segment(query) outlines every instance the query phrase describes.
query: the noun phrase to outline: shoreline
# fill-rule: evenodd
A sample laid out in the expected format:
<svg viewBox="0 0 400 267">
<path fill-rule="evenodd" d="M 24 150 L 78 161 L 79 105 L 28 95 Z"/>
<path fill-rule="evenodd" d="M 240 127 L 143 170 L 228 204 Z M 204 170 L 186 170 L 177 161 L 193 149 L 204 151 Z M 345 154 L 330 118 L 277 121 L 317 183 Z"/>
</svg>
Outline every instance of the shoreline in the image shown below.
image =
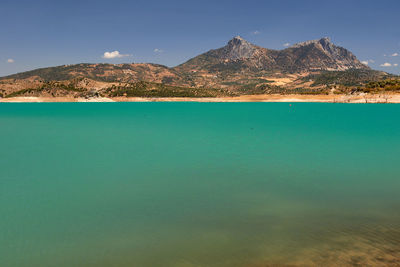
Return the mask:
<svg viewBox="0 0 400 267">
<path fill-rule="evenodd" d="M 84 103 L 97 102 L 101 103 L 108 102 L 202 102 L 209 103 L 260 102 L 273 102 L 294 103 L 298 102 L 323 103 L 400 103 L 400 94 L 380 95 L 357 95 L 353 96 L 347 95 L 274 95 L 245 95 L 234 97 L 219 97 L 211 98 L 207 97 L 203 98 L 187 97 L 157 97 L 153 98 L 135 97 L 125 97 L 105 98 L 101 97 L 88 99 L 84 98 L 60 97 L 22 97 L 0 98 L 0 103 L 66 103 L 73 102 Z"/>
</svg>

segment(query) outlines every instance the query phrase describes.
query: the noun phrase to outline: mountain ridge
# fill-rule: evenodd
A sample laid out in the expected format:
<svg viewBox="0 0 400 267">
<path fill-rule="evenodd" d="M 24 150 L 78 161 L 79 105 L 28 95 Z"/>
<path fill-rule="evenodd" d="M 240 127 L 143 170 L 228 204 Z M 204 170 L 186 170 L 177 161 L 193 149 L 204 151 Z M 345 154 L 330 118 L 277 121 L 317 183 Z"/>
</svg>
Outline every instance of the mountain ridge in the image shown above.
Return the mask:
<svg viewBox="0 0 400 267">
<path fill-rule="evenodd" d="M 261 70 L 270 71 L 281 71 L 289 73 L 319 70 L 337 70 L 360 69 L 371 69 L 363 64 L 347 49 L 334 45 L 328 37 L 296 44 L 288 48 L 281 50 L 275 50 L 261 47 L 253 44 L 238 36 L 230 40 L 227 45 L 221 48 L 209 51 L 189 60 L 175 68 L 185 71 L 190 71 L 191 68 L 199 70 L 199 69 L 208 70 L 212 72 L 219 71 L 229 68 L 229 64 L 234 62 L 243 66 L 237 70 L 241 71 L 247 68 L 253 71 Z"/>
</svg>

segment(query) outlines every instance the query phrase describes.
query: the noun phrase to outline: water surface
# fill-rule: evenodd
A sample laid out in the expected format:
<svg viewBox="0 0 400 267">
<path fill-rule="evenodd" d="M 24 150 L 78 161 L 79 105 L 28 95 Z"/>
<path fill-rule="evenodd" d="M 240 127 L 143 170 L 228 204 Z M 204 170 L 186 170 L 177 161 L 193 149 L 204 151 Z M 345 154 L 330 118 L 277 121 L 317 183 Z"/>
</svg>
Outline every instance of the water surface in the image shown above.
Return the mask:
<svg viewBox="0 0 400 267">
<path fill-rule="evenodd" d="M 400 140 L 400 105 L 305 104 L 265 103 L 46 103 L 19 104 L 1 103 L 0 112 L 0 266 L 293 266 L 400 265 Z"/>
</svg>

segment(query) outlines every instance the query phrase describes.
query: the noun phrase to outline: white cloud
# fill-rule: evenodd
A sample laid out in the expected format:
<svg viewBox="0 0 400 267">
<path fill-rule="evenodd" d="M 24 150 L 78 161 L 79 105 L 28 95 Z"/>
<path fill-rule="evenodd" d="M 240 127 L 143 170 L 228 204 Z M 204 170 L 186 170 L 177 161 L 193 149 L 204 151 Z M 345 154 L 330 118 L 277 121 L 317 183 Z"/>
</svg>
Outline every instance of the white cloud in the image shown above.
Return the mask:
<svg viewBox="0 0 400 267">
<path fill-rule="evenodd" d="M 282 45 L 285 47 L 289 47 L 290 45 L 290 43 L 286 43 Z"/>
<path fill-rule="evenodd" d="M 155 48 L 154 51 L 154 53 L 163 53 L 164 51 L 158 48 Z"/>
<path fill-rule="evenodd" d="M 398 67 L 397 66 L 399 65 L 397 63 L 392 66 Z"/>
<path fill-rule="evenodd" d="M 255 35 L 259 35 L 261 32 L 257 30 L 255 31 L 254 31 L 250 34 Z"/>
<path fill-rule="evenodd" d="M 103 58 L 108 59 L 112 59 L 126 57 L 132 56 L 128 54 L 120 54 L 120 52 L 118 51 L 114 51 L 112 52 L 105 52 L 103 56 Z"/>
<path fill-rule="evenodd" d="M 10 63 L 14 63 L 15 62 L 14 59 L 8 59 L 7 62 Z"/>
<path fill-rule="evenodd" d="M 390 67 L 393 65 L 390 63 L 386 62 L 386 63 L 379 65 L 382 67 Z"/>
<path fill-rule="evenodd" d="M 369 60 L 361 61 L 361 63 L 365 65 L 369 65 L 371 63 L 375 63 L 375 61 L 371 59 Z"/>
<path fill-rule="evenodd" d="M 400 55 L 398 53 L 394 53 L 393 55 L 392 53 L 392 57 L 396 57 Z"/>
</svg>

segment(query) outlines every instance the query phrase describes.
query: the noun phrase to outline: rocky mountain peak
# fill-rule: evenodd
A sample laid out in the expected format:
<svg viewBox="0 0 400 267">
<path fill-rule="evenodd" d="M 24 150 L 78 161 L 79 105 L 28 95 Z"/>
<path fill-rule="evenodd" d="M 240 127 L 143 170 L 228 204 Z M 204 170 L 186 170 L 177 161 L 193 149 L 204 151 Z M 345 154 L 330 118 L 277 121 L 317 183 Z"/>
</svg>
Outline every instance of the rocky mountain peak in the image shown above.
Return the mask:
<svg viewBox="0 0 400 267">
<path fill-rule="evenodd" d="M 332 46 L 333 44 L 330 39 L 329 37 L 324 37 L 324 38 L 313 40 L 308 41 L 295 44 L 290 48 L 298 48 L 307 46 L 312 45 L 322 45 L 320 46 L 325 47 Z"/>
<path fill-rule="evenodd" d="M 248 58 L 251 58 L 256 50 L 256 46 L 247 41 L 240 36 L 236 36 L 231 40 L 228 43 L 223 49 L 223 53 L 222 57 L 226 59 L 233 60 Z"/>
<path fill-rule="evenodd" d="M 318 42 L 325 51 L 333 52 L 334 49 L 335 51 L 336 46 L 331 42 L 330 38 L 326 37 L 321 39 L 320 38 L 319 42 Z"/>
<path fill-rule="evenodd" d="M 319 43 L 323 45 L 324 44 L 332 44 L 331 39 L 328 37 L 323 37 L 325 38 L 321 38 L 319 41 Z"/>
<path fill-rule="evenodd" d="M 244 43 L 250 43 L 248 42 L 243 38 L 241 36 L 237 36 L 235 37 L 228 42 L 228 44 L 235 45 L 240 45 Z"/>
<path fill-rule="evenodd" d="M 283 52 L 287 51 L 287 53 L 298 53 L 302 55 L 302 63 L 297 65 L 296 69 L 307 69 L 340 70 L 345 70 L 353 68 L 356 69 L 370 69 L 361 63 L 351 52 L 346 49 L 336 45 L 331 42 L 330 38 L 325 37 L 320 39 L 308 41 L 296 44 L 292 46 L 288 49 L 283 51 Z"/>
</svg>

